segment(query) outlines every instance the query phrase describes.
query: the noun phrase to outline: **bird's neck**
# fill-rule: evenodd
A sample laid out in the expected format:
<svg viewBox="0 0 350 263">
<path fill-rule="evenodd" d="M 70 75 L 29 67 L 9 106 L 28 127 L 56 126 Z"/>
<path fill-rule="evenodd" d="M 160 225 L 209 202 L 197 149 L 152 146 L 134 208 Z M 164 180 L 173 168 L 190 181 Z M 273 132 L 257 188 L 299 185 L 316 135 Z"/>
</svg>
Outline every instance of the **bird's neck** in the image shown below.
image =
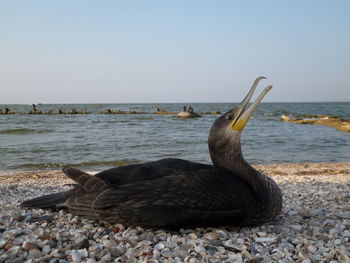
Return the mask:
<svg viewBox="0 0 350 263">
<path fill-rule="evenodd" d="M 263 186 L 263 177 L 265 176 L 258 171 L 242 158 L 239 162 L 232 162 L 232 165 L 225 168 L 246 182 L 251 186 L 255 193 L 260 193 L 264 191 Z"/>
<path fill-rule="evenodd" d="M 240 136 L 238 136 L 233 143 L 224 142 L 221 146 L 217 144 L 210 148 L 210 155 L 214 166 L 227 170 L 244 181 L 251 186 L 255 193 L 260 193 L 263 189 L 261 183 L 263 180 L 264 175 L 263 175 L 249 164 L 243 157 L 240 142 Z"/>
</svg>

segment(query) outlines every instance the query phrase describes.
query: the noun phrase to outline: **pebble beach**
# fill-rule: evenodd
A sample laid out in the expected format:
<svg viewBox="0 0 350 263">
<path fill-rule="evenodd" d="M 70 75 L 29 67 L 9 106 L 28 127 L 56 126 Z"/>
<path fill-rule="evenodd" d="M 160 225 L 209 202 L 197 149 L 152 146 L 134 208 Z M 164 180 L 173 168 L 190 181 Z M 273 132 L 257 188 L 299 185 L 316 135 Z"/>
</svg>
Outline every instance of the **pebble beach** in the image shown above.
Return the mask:
<svg viewBox="0 0 350 263">
<path fill-rule="evenodd" d="M 350 163 L 319 163 L 258 165 L 254 166 L 273 178 L 281 187 L 284 197 L 283 213 L 272 222 L 260 226 L 182 229 L 175 231 L 160 229 L 146 229 L 139 227 L 126 227 L 122 225 L 110 225 L 83 217 L 73 216 L 65 210 L 54 211 L 37 209 L 33 210 L 21 209 L 19 205 L 20 201 L 46 194 L 69 189 L 73 182 L 58 170 L 22 171 L 18 172 L 0 172 L 0 262 L 61 262 L 89 263 L 100 262 L 186 262 L 193 263 L 206 262 L 210 263 L 223 262 L 299 262 L 306 263 L 313 262 L 350 263 Z"/>
</svg>

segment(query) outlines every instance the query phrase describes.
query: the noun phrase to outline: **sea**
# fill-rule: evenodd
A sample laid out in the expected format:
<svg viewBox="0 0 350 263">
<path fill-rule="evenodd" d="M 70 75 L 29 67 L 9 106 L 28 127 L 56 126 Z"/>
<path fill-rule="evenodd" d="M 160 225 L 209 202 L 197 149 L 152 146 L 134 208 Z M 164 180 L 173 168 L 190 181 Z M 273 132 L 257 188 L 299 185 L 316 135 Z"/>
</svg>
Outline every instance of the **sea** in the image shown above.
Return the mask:
<svg viewBox="0 0 350 263">
<path fill-rule="evenodd" d="M 42 169 L 57 169 L 64 165 L 68 165 L 92 171 L 97 171 L 118 166 L 152 161 L 163 158 L 179 158 L 202 163 L 211 163 L 207 142 L 208 135 L 212 124 L 219 115 L 206 114 L 194 119 L 180 119 L 173 115 L 157 115 L 153 113 L 156 107 L 171 111 L 181 111 L 184 105 L 193 107 L 195 112 L 225 112 L 233 107 L 236 103 L 179 103 L 163 104 L 152 103 L 148 104 L 38 104 L 37 109 L 47 113 L 52 110 L 53 114 L 32 115 L 24 114 L 32 109 L 32 105 L 0 105 L 2 109 L 8 108 L 17 114 L 0 115 L 0 171 L 8 171 Z M 346 119 L 350 119 L 350 102 L 332 103 L 318 103 L 261 103 L 242 133 L 241 142 L 243 153 L 246 160 L 253 164 L 290 163 L 329 162 L 350 162 L 350 133 L 338 131 L 334 128 L 321 125 L 307 125 L 287 123 L 280 120 L 281 114 L 303 115 L 312 114 L 320 114 L 337 116 Z M 89 113 L 73 115 L 65 114 L 57 114 L 58 108 L 67 111 L 72 109 L 83 110 Z M 126 111 L 127 114 L 100 114 L 105 109 Z M 135 110 L 139 114 L 128 114 Z"/>
</svg>

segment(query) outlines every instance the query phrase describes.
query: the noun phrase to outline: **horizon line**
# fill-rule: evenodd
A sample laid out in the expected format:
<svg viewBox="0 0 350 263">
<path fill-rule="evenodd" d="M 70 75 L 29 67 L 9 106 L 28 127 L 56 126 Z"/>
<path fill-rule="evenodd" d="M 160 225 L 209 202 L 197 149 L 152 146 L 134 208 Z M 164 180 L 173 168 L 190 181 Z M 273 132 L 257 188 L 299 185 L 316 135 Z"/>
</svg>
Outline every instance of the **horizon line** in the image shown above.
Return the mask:
<svg viewBox="0 0 350 263">
<path fill-rule="evenodd" d="M 58 104 L 61 105 L 68 104 L 66 105 L 73 104 L 80 104 L 84 105 L 95 104 L 190 104 L 220 104 L 241 103 L 241 101 L 235 102 L 67 102 L 61 103 L 57 102 L 47 103 L 40 102 L 34 103 L 0 103 L 0 105 L 33 105 L 31 104 L 40 105 L 54 105 Z M 276 103 L 350 103 L 350 101 L 269 101 L 262 102 L 259 104 Z"/>
</svg>

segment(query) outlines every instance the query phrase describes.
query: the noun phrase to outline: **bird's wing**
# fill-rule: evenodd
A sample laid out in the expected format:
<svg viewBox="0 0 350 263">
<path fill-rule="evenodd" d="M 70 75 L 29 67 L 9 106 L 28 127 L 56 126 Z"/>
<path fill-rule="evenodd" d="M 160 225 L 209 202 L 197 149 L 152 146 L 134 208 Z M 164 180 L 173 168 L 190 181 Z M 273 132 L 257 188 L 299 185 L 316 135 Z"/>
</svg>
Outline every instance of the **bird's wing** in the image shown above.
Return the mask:
<svg viewBox="0 0 350 263">
<path fill-rule="evenodd" d="M 170 175 L 150 180 L 145 180 L 137 183 L 121 185 L 112 185 L 106 186 L 99 191 L 84 191 L 76 194 L 68 199 L 66 204 L 72 212 L 81 215 L 85 215 L 102 218 L 111 222 L 131 223 L 153 226 L 160 226 L 193 225 L 204 225 L 227 224 L 236 220 L 238 221 L 246 215 L 247 209 L 252 208 L 255 203 L 254 195 L 249 187 L 238 178 L 228 173 L 221 172 L 218 170 L 217 174 L 211 174 L 212 170 L 205 170 L 200 172 L 183 174 L 184 175 Z M 79 180 L 81 185 L 87 185 Z"/>
<path fill-rule="evenodd" d="M 151 180 L 147 180 L 137 183 L 108 188 L 97 196 L 96 200 L 92 203 L 93 207 L 100 208 L 114 206 L 116 202 L 135 207 L 140 207 L 148 205 L 173 205 L 192 208 L 199 210 L 207 210 L 205 209 L 215 210 L 238 209 L 244 207 L 256 201 L 253 193 L 250 187 L 238 178 L 227 173 L 222 174 L 218 173 L 213 175 L 203 171 L 199 174 L 195 174 L 189 173 L 181 175 L 171 175 Z"/>
</svg>

